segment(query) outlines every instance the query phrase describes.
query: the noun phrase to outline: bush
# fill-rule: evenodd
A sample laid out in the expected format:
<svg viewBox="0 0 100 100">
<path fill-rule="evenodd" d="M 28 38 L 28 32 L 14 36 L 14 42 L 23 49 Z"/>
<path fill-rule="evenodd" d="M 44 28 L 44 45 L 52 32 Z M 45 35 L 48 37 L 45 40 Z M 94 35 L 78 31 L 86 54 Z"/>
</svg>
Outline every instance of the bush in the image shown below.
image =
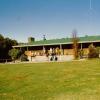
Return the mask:
<svg viewBox="0 0 100 100">
<path fill-rule="evenodd" d="M 95 45 L 94 47 L 92 43 L 89 47 L 88 59 L 89 58 L 99 58 L 99 54 L 97 48 L 96 50 Z"/>
<path fill-rule="evenodd" d="M 11 56 L 12 60 L 16 60 L 17 59 L 20 52 L 19 50 L 14 48 L 14 49 L 9 50 L 9 54 L 8 52 L 9 56 Z"/>
<path fill-rule="evenodd" d="M 20 58 L 21 61 L 30 61 L 26 58 L 28 57 L 24 54 L 22 54 Z"/>
</svg>

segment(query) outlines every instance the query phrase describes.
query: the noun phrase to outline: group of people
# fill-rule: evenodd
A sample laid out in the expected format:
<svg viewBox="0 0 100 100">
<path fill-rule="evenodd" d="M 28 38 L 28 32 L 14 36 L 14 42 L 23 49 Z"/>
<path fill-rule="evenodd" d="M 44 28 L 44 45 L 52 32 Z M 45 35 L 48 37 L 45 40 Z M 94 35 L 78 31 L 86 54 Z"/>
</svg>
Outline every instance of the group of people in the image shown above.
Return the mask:
<svg viewBox="0 0 100 100">
<path fill-rule="evenodd" d="M 45 52 L 47 56 L 50 56 L 50 61 L 57 61 L 58 59 L 57 55 L 61 54 L 60 53 L 59 48 L 53 49 L 55 48 L 50 48 L 49 53 L 47 52 Z"/>
<path fill-rule="evenodd" d="M 58 59 L 57 55 L 58 55 L 62 54 L 60 53 L 60 49 L 58 47 L 56 48 L 51 48 L 48 50 L 47 51 L 44 47 L 43 50 L 43 51 L 38 52 L 40 51 L 35 52 L 31 52 L 32 56 L 33 57 L 38 56 L 42 56 L 46 55 L 46 58 L 47 56 L 50 60 L 51 61 L 57 61 Z"/>
</svg>

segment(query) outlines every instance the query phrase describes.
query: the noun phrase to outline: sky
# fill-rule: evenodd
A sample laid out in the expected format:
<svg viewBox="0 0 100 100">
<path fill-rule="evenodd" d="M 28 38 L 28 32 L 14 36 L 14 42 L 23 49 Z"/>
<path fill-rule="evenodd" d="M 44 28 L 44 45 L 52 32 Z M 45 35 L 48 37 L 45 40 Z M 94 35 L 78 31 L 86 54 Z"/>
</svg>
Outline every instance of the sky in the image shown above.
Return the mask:
<svg viewBox="0 0 100 100">
<path fill-rule="evenodd" d="M 0 34 L 1 34 L 6 37 L 8 37 L 12 39 L 16 39 L 19 42 L 27 42 L 27 38 L 30 37 L 34 37 L 36 41 L 37 40 L 41 40 L 43 39 L 43 35 L 45 35 L 46 39 L 51 39 L 62 38 L 71 37 L 72 32 L 74 29 L 78 31 L 77 32 L 78 36 L 93 35 L 100 35 L 100 0 L 0 0 Z"/>
</svg>

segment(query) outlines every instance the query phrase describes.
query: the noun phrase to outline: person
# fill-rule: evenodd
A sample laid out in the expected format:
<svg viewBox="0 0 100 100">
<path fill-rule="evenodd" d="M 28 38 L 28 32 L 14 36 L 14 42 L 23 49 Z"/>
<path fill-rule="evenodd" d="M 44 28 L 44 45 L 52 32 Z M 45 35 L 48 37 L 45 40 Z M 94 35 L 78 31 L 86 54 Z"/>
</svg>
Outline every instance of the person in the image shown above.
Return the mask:
<svg viewBox="0 0 100 100">
<path fill-rule="evenodd" d="M 56 55 L 55 56 L 54 60 L 55 59 L 56 62 L 58 59 Z"/>
<path fill-rule="evenodd" d="M 52 55 L 52 51 L 53 51 L 51 47 L 50 49 L 50 55 Z"/>
</svg>

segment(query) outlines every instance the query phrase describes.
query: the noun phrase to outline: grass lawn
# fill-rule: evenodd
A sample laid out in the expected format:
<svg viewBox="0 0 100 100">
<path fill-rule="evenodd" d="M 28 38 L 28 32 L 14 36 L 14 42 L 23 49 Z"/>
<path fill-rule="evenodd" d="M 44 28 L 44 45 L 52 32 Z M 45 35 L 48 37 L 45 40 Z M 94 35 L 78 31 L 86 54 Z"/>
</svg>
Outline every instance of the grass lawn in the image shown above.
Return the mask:
<svg viewBox="0 0 100 100">
<path fill-rule="evenodd" d="M 98 59 L 96 60 L 77 61 L 69 62 L 62 62 L 42 63 L 38 63 L 20 64 L 0 64 L 0 100 L 100 100 L 100 59 Z"/>
</svg>

